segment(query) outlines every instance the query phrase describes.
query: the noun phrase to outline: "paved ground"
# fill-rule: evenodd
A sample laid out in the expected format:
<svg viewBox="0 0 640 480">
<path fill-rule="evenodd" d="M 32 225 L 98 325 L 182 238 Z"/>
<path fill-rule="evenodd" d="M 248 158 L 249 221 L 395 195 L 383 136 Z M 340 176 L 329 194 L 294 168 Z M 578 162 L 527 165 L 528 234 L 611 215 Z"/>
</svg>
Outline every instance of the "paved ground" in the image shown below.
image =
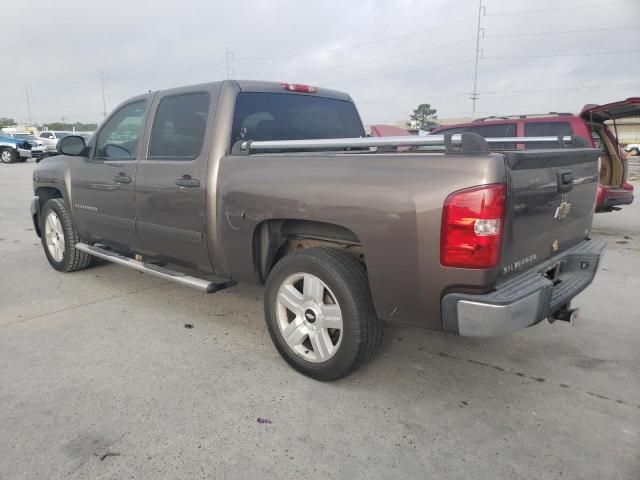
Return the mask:
<svg viewBox="0 0 640 480">
<path fill-rule="evenodd" d="M 299 478 L 568 479 L 640 479 L 640 202 L 617 213 L 596 216 L 596 235 L 608 240 L 609 248 L 596 283 L 577 300 L 584 316 L 577 326 L 543 324 L 506 338 L 478 341 L 388 326 L 382 350 L 376 360 L 348 379 L 330 384 L 317 383 L 290 370 L 272 347 L 262 319 L 261 289 L 244 285 L 209 296 L 110 264 L 72 274 L 59 274 L 48 266 L 28 216 L 32 164 L 0 165 L 0 479 L 111 478 L 159 479 L 164 478 Z"/>
</svg>

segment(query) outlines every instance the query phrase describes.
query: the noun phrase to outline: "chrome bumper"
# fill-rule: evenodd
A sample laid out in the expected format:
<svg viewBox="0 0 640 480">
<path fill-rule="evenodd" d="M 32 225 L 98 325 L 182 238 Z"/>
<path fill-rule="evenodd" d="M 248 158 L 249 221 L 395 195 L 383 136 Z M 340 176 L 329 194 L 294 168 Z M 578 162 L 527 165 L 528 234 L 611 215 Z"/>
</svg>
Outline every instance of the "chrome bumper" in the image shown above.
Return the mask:
<svg viewBox="0 0 640 480">
<path fill-rule="evenodd" d="M 482 295 L 451 293 L 444 296 L 442 302 L 443 325 L 445 332 L 462 336 L 485 337 L 507 335 L 521 329 L 538 323 L 570 303 L 571 299 L 583 290 L 592 282 L 597 270 L 601 255 L 606 245 L 604 240 L 585 240 L 572 248 L 497 286 L 495 291 Z M 546 270 L 557 265 L 559 272 L 555 283 L 545 275 Z"/>
<path fill-rule="evenodd" d="M 20 158 L 30 158 L 32 157 L 32 153 L 31 150 L 27 149 L 18 148 L 18 154 Z"/>
</svg>

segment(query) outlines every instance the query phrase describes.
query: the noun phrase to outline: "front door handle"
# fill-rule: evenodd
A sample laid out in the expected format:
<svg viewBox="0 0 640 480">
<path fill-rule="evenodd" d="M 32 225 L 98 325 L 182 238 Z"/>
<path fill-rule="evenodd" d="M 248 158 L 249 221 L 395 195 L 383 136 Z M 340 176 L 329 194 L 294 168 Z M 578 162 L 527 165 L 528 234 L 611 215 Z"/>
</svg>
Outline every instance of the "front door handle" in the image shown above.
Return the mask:
<svg viewBox="0 0 640 480">
<path fill-rule="evenodd" d="M 113 178 L 116 183 L 124 184 L 130 184 L 132 180 L 130 176 L 128 176 L 121 172 Z"/>
<path fill-rule="evenodd" d="M 184 175 L 180 178 L 176 179 L 175 183 L 177 186 L 189 188 L 195 188 L 200 186 L 200 181 L 196 179 L 194 179 L 189 175 Z"/>
</svg>

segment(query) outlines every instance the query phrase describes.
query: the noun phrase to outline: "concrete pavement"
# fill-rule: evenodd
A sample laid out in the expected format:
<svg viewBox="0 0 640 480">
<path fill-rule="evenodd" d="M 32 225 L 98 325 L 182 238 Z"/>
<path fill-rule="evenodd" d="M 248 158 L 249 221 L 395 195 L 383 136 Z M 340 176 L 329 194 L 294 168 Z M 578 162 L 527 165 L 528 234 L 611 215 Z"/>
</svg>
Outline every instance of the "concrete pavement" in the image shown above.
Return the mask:
<svg viewBox="0 0 640 480">
<path fill-rule="evenodd" d="M 161 479 L 168 478 L 299 478 L 570 479 L 640 479 L 640 201 L 616 213 L 596 215 L 594 235 L 608 240 L 609 248 L 595 283 L 575 301 L 583 315 L 577 326 L 544 323 L 506 338 L 483 340 L 455 338 L 387 324 L 383 346 L 376 359 L 347 379 L 330 384 L 314 382 L 290 369 L 272 346 L 263 321 L 261 288 L 243 285 L 209 296 L 107 263 L 81 272 L 63 275 L 50 268 L 28 218 L 33 163 L 0 165 L 0 479 L 111 478 Z"/>
</svg>

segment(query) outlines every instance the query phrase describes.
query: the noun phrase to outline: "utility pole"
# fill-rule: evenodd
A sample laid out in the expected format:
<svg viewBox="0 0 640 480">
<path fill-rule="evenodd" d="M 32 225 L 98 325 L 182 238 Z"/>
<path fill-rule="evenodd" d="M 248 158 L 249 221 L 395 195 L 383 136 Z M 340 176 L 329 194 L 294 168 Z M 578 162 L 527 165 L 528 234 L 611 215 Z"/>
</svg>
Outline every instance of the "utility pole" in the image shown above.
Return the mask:
<svg viewBox="0 0 640 480">
<path fill-rule="evenodd" d="M 27 105 L 28 121 L 29 125 L 31 125 L 32 121 L 31 107 L 30 100 L 30 92 L 28 83 L 25 83 L 26 104 Z"/>
<path fill-rule="evenodd" d="M 105 72 L 100 72 L 101 85 L 102 93 L 103 107 L 103 111 L 102 116 L 106 118 L 107 114 L 106 93 L 107 90 L 108 92 L 108 74 Z"/>
<path fill-rule="evenodd" d="M 472 116 L 475 117 L 476 107 L 476 102 L 479 97 L 477 89 L 478 67 L 479 59 L 482 55 L 482 51 L 480 48 L 480 42 L 481 36 L 484 37 L 484 28 L 481 27 L 481 20 L 482 16 L 486 15 L 486 7 L 483 6 L 483 1 L 479 0 L 478 15 L 477 21 L 476 44 L 475 55 L 474 76 L 473 91 L 470 98 L 472 101 Z"/>
<path fill-rule="evenodd" d="M 233 60 L 233 53 L 230 51 L 228 45 L 225 50 L 226 56 L 226 78 L 229 79 L 233 74 L 233 68 L 232 64 Z"/>
</svg>

